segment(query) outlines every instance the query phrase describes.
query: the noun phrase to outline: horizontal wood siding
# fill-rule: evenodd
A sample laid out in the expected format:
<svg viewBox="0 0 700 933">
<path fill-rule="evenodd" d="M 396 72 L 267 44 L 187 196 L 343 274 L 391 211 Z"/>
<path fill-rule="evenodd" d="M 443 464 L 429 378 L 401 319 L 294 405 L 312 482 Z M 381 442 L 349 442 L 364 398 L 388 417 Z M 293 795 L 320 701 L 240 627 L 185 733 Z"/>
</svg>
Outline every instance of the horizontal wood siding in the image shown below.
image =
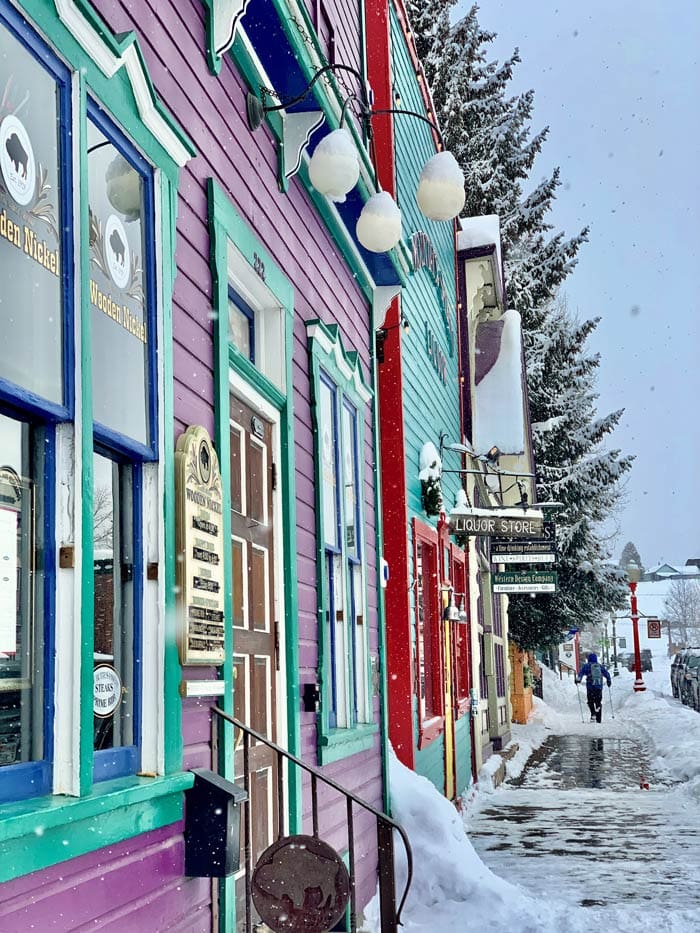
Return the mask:
<svg viewBox="0 0 700 933">
<path fill-rule="evenodd" d="M 208 933 L 211 929 L 210 884 L 209 879 L 189 879 L 184 877 L 184 849 L 181 824 L 177 824 L 113 845 L 96 859 L 94 854 L 85 855 L 43 871 L 31 874 L 4 885 L 0 902 L 0 931 L 36 930 L 45 933 L 66 933 L 77 930 L 124 931 L 131 933 L 153 933 L 166 930 Z"/>
<path fill-rule="evenodd" d="M 157 93 L 194 141 L 198 154 L 181 173 L 177 226 L 177 275 L 174 292 L 174 440 L 188 424 L 201 423 L 214 433 L 212 289 L 206 184 L 213 176 L 295 287 L 293 383 L 297 516 L 297 569 L 299 580 L 299 671 L 288 672 L 301 683 L 317 680 L 317 646 L 315 526 L 309 367 L 305 321 L 314 318 L 339 325 L 346 348 L 359 350 L 365 375 L 369 377 L 369 313 L 367 303 L 297 180 L 284 195 L 277 189 L 277 152 L 265 127 L 252 135 L 245 120 L 245 91 L 230 59 L 225 59 L 219 77 L 210 76 L 206 63 L 204 4 L 199 0 L 153 0 L 149 3 L 101 0 L 94 4 L 115 33 L 135 29 Z M 377 651 L 377 608 L 375 562 L 372 426 L 369 407 L 365 419 L 365 533 L 368 564 L 368 610 L 372 652 Z M 381 761 L 378 735 L 373 750 L 327 766 L 328 774 L 381 807 Z M 209 766 L 209 704 L 187 700 L 183 705 L 185 767 Z M 342 0 L 331 7 L 337 29 L 338 59 L 359 66 L 358 4 Z M 358 904 L 363 904 L 373 895 L 376 882 L 376 845 L 374 829 L 361 820 L 355 830 L 361 871 Z M 317 740 L 315 714 L 301 713 L 302 754 L 315 764 Z M 328 840 L 342 849 L 345 844 L 339 829 Z M 375 697 L 374 717 L 379 720 L 379 705 Z"/>
<path fill-rule="evenodd" d="M 405 449 L 409 535 L 413 516 L 435 526 L 438 519 L 426 516 L 421 502 L 421 485 L 418 477 L 421 447 L 428 441 L 438 447 L 440 433 L 445 432 L 451 442 L 461 441 L 457 344 L 449 341 L 445 313 L 433 275 L 426 267 L 414 272 L 402 294 L 402 309 L 410 323 L 410 332 L 402 337 Z M 448 298 L 447 313 L 456 333 L 454 234 L 451 222 L 430 222 L 418 209 L 415 196 L 419 177 L 424 164 L 436 151 L 430 127 L 416 120 L 397 116 L 394 124 L 397 174 L 397 200 L 402 212 L 405 238 L 420 230 L 427 235 L 436 254 Z M 405 109 L 425 114 L 425 107 L 409 52 L 396 14 L 392 6 L 390 20 L 391 30 L 392 79 L 399 92 Z M 444 734 L 416 753 L 416 769 L 444 793 L 445 785 Z M 449 512 L 461 483 L 458 474 L 443 474 L 442 485 L 445 510 Z M 443 381 L 428 352 L 427 337 L 429 332 L 446 361 Z M 442 462 L 447 470 L 461 467 L 459 454 L 446 453 Z M 409 550 L 408 582 L 416 579 L 412 546 Z M 411 592 L 411 610 L 415 619 L 415 588 Z M 417 744 L 417 718 L 414 718 L 414 736 Z M 410 628 L 415 643 L 415 627 Z"/>
<path fill-rule="evenodd" d="M 471 746 L 470 723 L 470 714 L 462 716 L 455 724 L 456 792 L 457 798 L 467 790 L 471 782 Z"/>
<path fill-rule="evenodd" d="M 445 795 L 445 774 L 444 757 L 445 753 L 443 733 L 429 745 L 416 752 L 416 772 L 431 781 L 441 794 Z"/>
</svg>

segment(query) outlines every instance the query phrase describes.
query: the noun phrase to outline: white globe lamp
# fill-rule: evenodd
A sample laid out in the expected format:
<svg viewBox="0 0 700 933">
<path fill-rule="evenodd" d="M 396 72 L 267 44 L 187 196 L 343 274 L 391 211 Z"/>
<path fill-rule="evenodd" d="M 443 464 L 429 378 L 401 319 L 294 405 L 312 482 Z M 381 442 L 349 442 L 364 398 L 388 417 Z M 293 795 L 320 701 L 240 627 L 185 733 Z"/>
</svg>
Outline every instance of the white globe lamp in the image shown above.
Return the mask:
<svg viewBox="0 0 700 933">
<path fill-rule="evenodd" d="M 355 145 L 348 131 L 342 128 L 331 132 L 318 143 L 309 163 L 309 175 L 311 183 L 315 189 L 332 200 L 342 202 L 347 194 L 358 182 L 360 171 L 360 165 Z"/>
<path fill-rule="evenodd" d="M 451 152 L 443 151 L 431 157 L 422 170 L 416 195 L 419 208 L 427 218 L 436 221 L 448 221 L 458 216 L 465 202 L 464 178 L 460 167 Z"/>
<path fill-rule="evenodd" d="M 357 241 L 369 251 L 377 253 L 386 252 L 396 246 L 400 240 L 402 232 L 401 221 L 401 213 L 392 196 L 383 191 L 371 196 L 364 205 L 356 226 Z"/>
</svg>

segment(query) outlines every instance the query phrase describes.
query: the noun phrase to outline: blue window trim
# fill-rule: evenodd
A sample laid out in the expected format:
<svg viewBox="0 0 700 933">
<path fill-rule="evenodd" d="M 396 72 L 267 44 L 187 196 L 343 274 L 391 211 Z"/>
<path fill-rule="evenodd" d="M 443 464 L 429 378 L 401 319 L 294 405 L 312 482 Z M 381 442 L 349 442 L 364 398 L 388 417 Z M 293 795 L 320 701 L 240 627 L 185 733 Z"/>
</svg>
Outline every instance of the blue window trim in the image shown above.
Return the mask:
<svg viewBox="0 0 700 933">
<path fill-rule="evenodd" d="M 256 333 L 255 324 L 255 312 L 233 287 L 229 285 L 228 292 L 229 301 L 230 299 L 247 320 L 248 324 L 249 342 L 249 353 L 247 358 L 254 366 L 256 361 L 255 344 Z"/>
<path fill-rule="evenodd" d="M 50 421 L 65 421 L 73 418 L 75 393 L 74 383 L 75 363 L 74 330 L 74 294 L 73 275 L 74 269 L 73 224 L 73 165 L 70 129 L 72 125 L 71 90 L 71 73 L 50 48 L 34 31 L 19 12 L 6 3 L 0 3 L 0 21 L 56 82 L 59 118 L 57 134 L 58 150 L 58 168 L 60 175 L 60 212 L 62 279 L 61 310 L 63 322 L 62 340 L 63 344 L 63 404 L 52 402 L 0 377 L 0 398 L 17 405 L 32 415 L 38 415 Z"/>
<path fill-rule="evenodd" d="M 35 430 L 42 428 L 45 432 L 43 480 L 43 499 L 44 511 L 42 556 L 44 560 L 43 587 L 44 644 L 43 651 L 43 721 L 42 725 L 43 743 L 43 759 L 34 761 L 0 767 L 0 803 L 15 801 L 51 793 L 53 770 L 54 656 L 55 646 L 55 583 L 56 573 L 54 535 L 55 507 L 55 431 L 54 427 L 26 417 L 17 418 L 17 412 L 0 405 L 0 414 L 21 420 Z"/>
<path fill-rule="evenodd" d="M 133 685 L 134 698 L 133 711 L 135 744 L 96 751 L 93 755 L 93 779 L 95 783 L 132 774 L 139 770 L 141 754 L 142 680 L 143 590 L 143 490 L 143 468 L 139 463 L 131 466 L 132 476 L 132 516 L 134 563 L 133 580 L 133 602 L 134 608 L 133 631 L 133 654 L 134 662 Z"/>
<path fill-rule="evenodd" d="M 333 729 L 337 723 L 337 685 L 336 652 L 335 621 L 336 616 L 335 593 L 335 577 L 334 562 L 335 552 L 326 550 L 326 583 L 328 590 L 327 598 L 328 614 L 328 625 L 330 673 L 330 702 L 328 714 L 329 718 L 329 724 Z"/>
<path fill-rule="evenodd" d="M 343 414 L 348 413 L 350 420 L 352 455 L 352 476 L 354 499 L 354 509 L 355 537 L 354 554 L 349 554 L 345 540 L 347 570 L 348 602 L 350 613 L 348 623 L 350 627 L 351 648 L 350 671 L 351 705 L 352 725 L 358 724 L 358 667 L 355 661 L 357 657 L 357 615 L 356 598 L 352 568 L 356 566 L 362 566 L 362 538 L 360 522 L 360 484 L 358 450 L 358 409 L 347 397 L 343 397 Z M 344 430 L 342 436 L 342 448 L 344 454 Z M 344 488 L 348 478 L 343 476 Z"/>
<path fill-rule="evenodd" d="M 311 364 L 311 376 L 316 482 L 315 487 L 318 594 L 319 650 L 318 676 L 321 687 L 321 704 L 317 720 L 319 761 L 323 766 L 374 747 L 379 726 L 375 720 L 368 679 L 366 685 L 366 721 L 357 722 L 360 693 L 356 702 L 352 690 L 364 681 L 354 678 L 355 660 L 344 655 L 339 661 L 348 669 L 347 689 L 348 723 L 339 728 L 332 708 L 331 685 L 333 659 L 326 616 L 329 608 L 327 558 L 330 553 L 342 554 L 343 594 L 343 610 L 346 616 L 351 610 L 350 596 L 346 590 L 351 583 L 349 569 L 359 565 L 362 569 L 362 594 L 352 593 L 354 600 L 361 598 L 364 609 L 367 596 L 367 583 L 364 560 L 363 485 L 359 467 L 364 449 L 364 410 L 373 395 L 364 380 L 358 354 L 354 351 L 346 351 L 337 325 L 326 325 L 318 319 L 306 322 Z M 338 547 L 334 549 L 325 540 L 324 515 L 324 493 L 322 479 L 322 438 L 321 395 L 326 386 L 334 393 L 336 439 L 341 435 L 337 428 L 345 400 L 355 415 L 355 458 L 358 492 L 356 497 L 358 542 L 357 559 L 347 553 L 342 517 L 344 504 L 336 500 L 335 512 L 338 523 Z M 337 468 L 336 497 L 344 495 L 343 481 L 346 463 L 342 462 Z M 362 638 L 370 652 L 369 630 L 366 624 L 363 632 L 357 631 L 355 635 Z M 341 451 L 342 438 L 333 446 L 337 464 Z M 351 645 L 348 641 L 348 656 L 351 652 Z M 369 659 L 366 672 L 369 677 Z"/>
<path fill-rule="evenodd" d="M 0 377 L 0 399 L 2 412 L 45 432 L 43 483 L 43 559 L 44 563 L 43 640 L 44 667 L 43 688 L 43 760 L 2 767 L 0 771 L 0 802 L 17 801 L 51 793 L 53 777 L 53 751 L 55 624 L 56 607 L 55 486 L 56 480 L 55 423 L 72 420 L 74 413 L 75 387 L 74 305 L 73 184 L 71 73 L 50 48 L 33 30 L 18 11 L 4 2 L 0 6 L 0 26 L 4 26 L 51 77 L 55 81 L 59 119 L 57 131 L 58 166 L 60 181 L 59 208 L 60 213 L 62 350 L 63 404 L 54 402 Z"/>
<path fill-rule="evenodd" d="M 319 374 L 320 381 L 330 392 L 332 397 L 333 437 L 333 449 L 335 476 L 335 501 L 334 505 L 336 532 L 336 543 L 335 548 L 325 540 L 325 527 L 324 531 L 324 545 L 326 549 L 338 552 L 342 549 L 342 530 L 340 491 L 342 474 L 341 470 L 342 464 L 339 459 L 339 453 L 341 442 L 338 420 L 338 405 L 339 387 L 329 374 L 321 367 Z M 320 438 L 320 443 L 323 444 L 323 438 Z"/>
<path fill-rule="evenodd" d="M 144 202 L 144 255 L 143 270 L 146 288 L 145 308 L 144 312 L 149 337 L 147 345 L 148 391 L 147 407 L 149 444 L 145 445 L 94 421 L 94 433 L 101 443 L 141 460 L 157 460 L 158 417 L 157 368 L 157 295 L 155 253 L 154 183 L 152 166 L 146 161 L 96 101 L 88 97 L 87 104 L 87 117 L 139 174 L 143 180 Z"/>
<path fill-rule="evenodd" d="M 320 382 L 324 385 L 331 395 L 331 404 L 335 482 L 334 500 L 335 532 L 335 546 L 325 540 L 325 511 L 321 521 L 323 532 L 326 561 L 325 573 L 327 590 L 330 690 L 328 715 L 330 728 L 335 728 L 337 724 L 338 692 L 336 626 L 336 574 L 332 558 L 343 554 L 342 539 L 342 523 L 340 489 L 342 478 L 342 464 L 340 456 L 341 438 L 338 414 L 339 400 L 339 388 L 327 372 L 321 368 L 319 375 Z M 341 565 L 341 576 L 344 571 Z M 323 445 L 323 437 L 319 442 Z"/>
</svg>

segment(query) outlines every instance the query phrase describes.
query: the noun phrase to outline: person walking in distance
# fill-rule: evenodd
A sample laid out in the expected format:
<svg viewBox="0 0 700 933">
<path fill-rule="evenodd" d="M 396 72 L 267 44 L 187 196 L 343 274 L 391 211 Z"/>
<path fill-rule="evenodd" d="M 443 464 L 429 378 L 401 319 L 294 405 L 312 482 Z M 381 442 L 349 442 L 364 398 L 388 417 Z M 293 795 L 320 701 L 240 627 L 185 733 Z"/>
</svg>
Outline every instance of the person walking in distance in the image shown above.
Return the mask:
<svg viewBox="0 0 700 933">
<path fill-rule="evenodd" d="M 599 662 L 596 653 L 589 653 L 586 662 L 582 666 L 576 677 L 577 685 L 586 677 L 587 702 L 591 715 L 590 721 L 600 723 L 602 718 L 602 704 L 603 684 L 606 679 L 609 688 L 611 684 L 611 678 L 607 669 Z"/>
</svg>

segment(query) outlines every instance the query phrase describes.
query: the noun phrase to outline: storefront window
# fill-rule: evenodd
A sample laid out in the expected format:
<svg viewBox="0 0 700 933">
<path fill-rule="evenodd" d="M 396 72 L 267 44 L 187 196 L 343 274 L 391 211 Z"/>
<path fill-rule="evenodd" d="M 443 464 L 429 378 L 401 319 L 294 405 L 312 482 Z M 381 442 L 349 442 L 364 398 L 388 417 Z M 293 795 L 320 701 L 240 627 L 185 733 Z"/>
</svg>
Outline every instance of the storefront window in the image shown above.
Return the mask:
<svg viewBox="0 0 700 933">
<path fill-rule="evenodd" d="M 153 340 L 147 308 L 147 283 L 144 268 L 146 222 L 144 178 L 94 122 L 88 120 L 88 135 L 90 281 L 89 285 L 92 316 L 93 415 L 95 422 L 102 427 L 146 446 L 150 445 L 151 429 L 149 422 L 149 351 Z"/>
<path fill-rule="evenodd" d="M 62 186 L 59 153 L 59 95 L 56 80 L 9 31 L 0 27 L 0 269 L 2 273 L 0 328 L 0 378 L 57 404 L 64 404 L 63 365 L 62 253 L 60 232 L 62 228 L 60 201 Z"/>
<path fill-rule="evenodd" d="M 44 452 L 47 442 L 44 431 L 0 414 L 0 768 L 16 764 L 42 761 L 44 757 L 44 562 L 42 558 L 44 538 Z M 44 772 L 40 770 L 27 775 L 27 780 L 42 783 Z"/>
<path fill-rule="evenodd" d="M 415 638 L 417 671 L 416 682 L 418 715 L 419 747 L 424 747 L 443 731 L 444 721 L 444 697 L 445 691 L 443 651 L 441 645 L 444 632 L 441 616 L 441 594 L 438 580 L 441 551 L 433 528 L 413 520 L 414 542 L 415 606 Z"/>
<path fill-rule="evenodd" d="M 93 501 L 94 567 L 94 747 L 96 752 L 119 748 L 130 749 L 136 745 L 135 699 L 138 693 L 138 681 L 135 662 L 136 630 L 135 620 L 139 585 L 139 575 L 135 552 L 134 519 L 134 467 L 119 464 L 96 453 L 93 459 L 94 496 Z M 96 758 L 96 778 L 103 772 L 110 776 L 116 771 L 132 770 L 134 752 L 118 758 L 109 755 Z"/>
</svg>

